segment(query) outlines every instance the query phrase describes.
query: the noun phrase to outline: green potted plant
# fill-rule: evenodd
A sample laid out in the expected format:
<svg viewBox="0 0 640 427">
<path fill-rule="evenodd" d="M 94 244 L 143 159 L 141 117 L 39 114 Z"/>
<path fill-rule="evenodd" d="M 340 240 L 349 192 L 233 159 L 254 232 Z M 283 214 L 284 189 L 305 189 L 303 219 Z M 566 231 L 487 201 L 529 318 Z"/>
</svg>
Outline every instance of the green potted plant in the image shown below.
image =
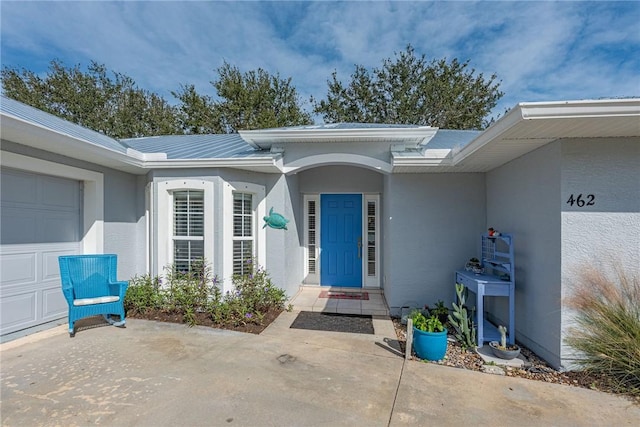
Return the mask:
<svg viewBox="0 0 640 427">
<path fill-rule="evenodd" d="M 506 360 L 510 360 L 516 358 L 520 353 L 520 347 L 516 345 L 507 346 L 506 340 L 506 336 L 507 328 L 504 326 L 499 326 L 498 329 L 501 335 L 501 340 L 499 344 L 497 341 L 491 341 L 490 346 L 495 356 Z"/>
<path fill-rule="evenodd" d="M 434 361 L 443 359 L 446 353 L 447 347 L 447 330 L 443 325 L 436 315 L 431 315 L 427 317 L 420 310 L 414 310 L 410 315 L 413 325 L 413 348 L 419 358 L 427 360 Z"/>
<path fill-rule="evenodd" d="M 448 319 L 449 314 L 449 310 L 441 299 L 432 308 L 426 307 L 430 315 L 435 315 L 440 321 L 444 326 Z"/>
</svg>

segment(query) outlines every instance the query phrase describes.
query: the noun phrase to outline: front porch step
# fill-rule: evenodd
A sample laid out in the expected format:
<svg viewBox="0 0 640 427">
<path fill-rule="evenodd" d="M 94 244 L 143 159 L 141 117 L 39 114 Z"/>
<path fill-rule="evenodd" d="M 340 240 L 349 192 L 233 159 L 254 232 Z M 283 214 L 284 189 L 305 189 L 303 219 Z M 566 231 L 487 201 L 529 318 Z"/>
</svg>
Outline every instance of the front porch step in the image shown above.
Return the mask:
<svg viewBox="0 0 640 427">
<path fill-rule="evenodd" d="M 375 289 L 346 287 L 333 287 L 313 285 L 302 285 L 295 296 L 290 301 L 294 310 L 299 311 L 325 312 L 347 314 L 357 314 L 379 316 L 389 316 L 389 311 L 382 289 Z M 352 292 L 356 293 L 367 292 L 369 300 L 351 299 L 321 298 L 319 294 L 323 291 L 336 292 L 343 292 L 345 293 Z"/>
</svg>

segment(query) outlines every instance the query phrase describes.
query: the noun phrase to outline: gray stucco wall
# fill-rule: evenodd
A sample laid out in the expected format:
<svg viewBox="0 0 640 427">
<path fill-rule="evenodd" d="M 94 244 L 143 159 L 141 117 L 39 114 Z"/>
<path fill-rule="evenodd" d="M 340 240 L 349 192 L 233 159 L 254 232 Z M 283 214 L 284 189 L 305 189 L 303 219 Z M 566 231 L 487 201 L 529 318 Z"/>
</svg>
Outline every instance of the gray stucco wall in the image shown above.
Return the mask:
<svg viewBox="0 0 640 427">
<path fill-rule="evenodd" d="M 303 279 L 303 215 L 301 198 L 298 191 L 298 176 L 289 176 L 274 175 L 269 177 L 270 183 L 267 196 L 268 202 L 267 211 L 273 206 L 275 211 L 283 214 L 285 218 L 289 220 L 287 224 L 287 230 L 282 230 L 266 228 L 267 242 L 267 259 L 270 273 L 274 284 L 286 291 L 289 297 L 294 296 L 298 291 Z"/>
<path fill-rule="evenodd" d="M 558 206 L 561 198 L 560 180 L 561 176 L 561 145 L 556 141 L 487 173 L 487 227 L 493 227 L 503 232 L 512 233 L 515 247 L 516 339 L 556 367 L 560 365 L 561 272 L 561 226 Z M 501 324 L 508 320 L 508 305 L 505 298 L 487 298 L 487 308 Z"/>
<path fill-rule="evenodd" d="M 381 193 L 383 188 L 383 175 L 372 170 L 353 166 L 325 166 L 312 169 L 306 170 L 298 174 L 299 180 L 299 191 L 302 193 L 346 193 L 350 192 L 359 193 Z"/>
<path fill-rule="evenodd" d="M 2 140 L 2 149 L 10 152 L 48 161 L 88 170 L 102 173 L 104 177 L 104 253 L 118 253 L 118 279 L 126 280 L 137 274 L 145 273 L 146 258 L 144 245 L 146 236 L 144 216 L 144 180 L 137 176 L 90 163 L 80 161 L 48 152 L 28 147 Z M 42 171 L 45 175 L 48 171 Z"/>
<path fill-rule="evenodd" d="M 561 186 L 562 196 L 560 201 L 562 236 L 562 268 L 563 298 L 571 294 L 571 284 L 577 280 L 584 264 L 588 264 L 604 271 L 611 277 L 615 266 L 619 267 L 629 276 L 640 276 L 640 138 L 568 140 L 562 142 L 562 173 Z M 580 207 L 576 204 L 570 206 L 567 202 L 572 194 L 575 198 L 580 194 L 589 201 L 588 194 L 593 195 L 593 204 Z M 572 313 L 566 306 L 563 310 L 562 323 L 563 338 L 571 324 Z M 572 352 L 570 348 L 563 346 L 562 353 L 563 364 L 571 364 Z"/>
<path fill-rule="evenodd" d="M 104 227 L 104 253 L 118 253 L 118 275 L 120 279 L 127 280 L 136 275 L 146 273 L 146 228 L 144 214 L 144 190 L 146 182 L 145 177 L 132 175 L 121 172 L 114 171 L 104 174 L 104 210 L 105 214 Z"/>
<path fill-rule="evenodd" d="M 357 153 L 361 155 L 383 161 L 384 162 L 389 162 L 390 156 L 390 148 L 392 144 L 389 142 L 351 142 L 345 143 L 333 142 L 319 143 L 315 142 L 311 143 L 287 143 L 281 144 L 285 147 L 285 156 L 287 164 L 293 163 L 297 161 L 308 157 L 321 156 L 328 154 L 343 154 L 347 155 Z"/>
<path fill-rule="evenodd" d="M 384 177 L 384 193 L 381 226 L 383 234 L 383 283 L 386 299 L 393 315 L 398 315 L 404 305 L 418 307 L 443 300 L 449 307 L 455 295 L 454 284 L 454 271 L 463 267 L 467 259 L 478 255 L 479 237 L 485 226 L 485 180 L 483 174 L 466 173 L 462 174 L 413 174 L 389 175 Z"/>
</svg>

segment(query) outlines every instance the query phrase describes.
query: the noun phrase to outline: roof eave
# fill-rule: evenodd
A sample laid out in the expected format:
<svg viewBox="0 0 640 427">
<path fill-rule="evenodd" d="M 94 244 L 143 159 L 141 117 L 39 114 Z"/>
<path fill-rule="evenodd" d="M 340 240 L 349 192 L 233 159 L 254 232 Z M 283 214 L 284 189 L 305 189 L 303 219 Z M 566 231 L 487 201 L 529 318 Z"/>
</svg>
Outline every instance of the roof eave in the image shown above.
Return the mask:
<svg viewBox="0 0 640 427">
<path fill-rule="evenodd" d="M 342 140 L 350 140 L 357 139 L 365 141 L 382 140 L 391 142 L 396 141 L 405 143 L 409 140 L 416 146 L 424 143 L 433 137 L 439 128 L 424 126 L 423 127 L 409 128 L 335 129 L 272 129 L 239 131 L 240 136 L 249 144 L 256 149 L 270 149 L 273 143 L 298 142 L 338 142 Z"/>
<path fill-rule="evenodd" d="M 148 169 L 183 169 L 206 168 L 230 168 L 239 169 L 269 173 L 280 173 L 283 171 L 281 159 L 274 157 L 265 157 L 263 158 L 253 158 L 249 159 L 237 158 L 203 159 L 176 159 L 148 161 L 144 162 L 144 167 Z"/>
<path fill-rule="evenodd" d="M 57 131 L 25 120 L 14 116 L 2 113 L 0 116 L 2 132 L 1 139 L 45 151 L 52 152 L 51 146 L 55 145 L 55 153 L 64 156 L 105 166 L 118 170 L 136 174 L 146 173 L 140 164 L 149 154 L 141 153 L 128 148 L 125 152 L 119 152 L 83 139 L 65 134 Z M 155 152 L 152 157 L 157 157 Z"/>
<path fill-rule="evenodd" d="M 145 153 L 129 148 L 124 152 L 118 152 L 83 139 L 65 134 L 11 115 L 2 113 L 1 117 L 2 139 L 22 145 L 76 159 L 81 160 L 138 175 L 146 174 L 150 168 L 187 168 L 220 167 L 263 171 L 271 173 L 281 172 L 279 156 L 246 159 L 240 158 L 202 159 L 167 159 L 166 153 Z M 56 147 L 54 152 L 51 147 Z"/>
<path fill-rule="evenodd" d="M 623 117 L 632 119 L 636 117 L 640 118 L 640 99 L 635 98 L 631 99 L 597 100 L 519 103 L 503 117 L 478 136 L 454 155 L 453 160 L 454 166 L 459 164 L 489 143 L 498 143 L 502 140 L 506 140 L 505 135 L 524 126 L 526 122 L 537 121 L 547 121 L 552 122 L 563 120 L 594 118 L 619 118 Z M 536 138 L 538 146 L 563 138 L 576 137 L 567 133 L 566 129 L 553 135 L 541 135 Z M 496 163 L 492 167 L 497 167 L 501 165 Z M 640 135 L 640 119 L 638 129 Z"/>
</svg>

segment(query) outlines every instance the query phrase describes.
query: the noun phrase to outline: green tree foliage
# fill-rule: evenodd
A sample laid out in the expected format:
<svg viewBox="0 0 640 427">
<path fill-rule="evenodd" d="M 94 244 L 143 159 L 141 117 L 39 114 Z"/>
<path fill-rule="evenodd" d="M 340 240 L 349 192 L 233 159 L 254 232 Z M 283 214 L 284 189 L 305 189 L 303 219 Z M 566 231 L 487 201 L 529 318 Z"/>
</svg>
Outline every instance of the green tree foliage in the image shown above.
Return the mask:
<svg viewBox="0 0 640 427">
<path fill-rule="evenodd" d="M 205 134 L 224 133 L 221 124 L 221 118 L 213 100 L 210 96 L 204 95 L 197 93 L 194 85 L 182 85 L 179 91 L 172 91 L 172 95 L 180 101 L 180 105 L 177 107 L 179 123 L 185 134 Z"/>
<path fill-rule="evenodd" d="M 137 87 L 132 78 L 119 73 L 113 73 L 110 77 L 105 66 L 92 61 L 85 73 L 78 65 L 67 69 L 62 62 L 55 60 L 50 63 L 48 72 L 44 78 L 29 70 L 4 67 L 2 71 L 2 86 L 4 94 L 9 97 L 78 124 L 115 138 L 123 138 L 181 133 L 175 109 L 159 96 Z"/>
<path fill-rule="evenodd" d="M 218 79 L 211 82 L 217 91 L 220 100 L 213 103 L 214 111 L 219 120 L 219 125 L 222 130 L 229 133 L 237 132 L 238 130 L 268 128 L 311 124 L 312 120 L 310 114 L 304 111 L 300 105 L 296 89 L 291 83 L 291 78 L 281 79 L 279 74 L 272 75 L 261 68 L 243 73 L 236 67 L 225 62 L 218 70 Z"/>
<path fill-rule="evenodd" d="M 487 78 L 473 68 L 469 69 L 469 61 L 461 63 L 456 58 L 449 62 L 445 59 L 427 61 L 424 54 L 417 57 L 412 46 L 408 45 L 405 51 L 399 52 L 394 59 L 390 58 L 383 60 L 381 68 L 375 68 L 370 71 L 357 64 L 347 86 L 339 80 L 336 71 L 328 82 L 328 91 L 326 99 L 318 100 L 311 99 L 315 113 L 322 115 L 325 122 L 361 122 L 427 125 L 450 129 L 483 129 L 491 123 L 486 119 L 504 93 L 499 90 L 499 83 L 495 74 Z"/>
</svg>

